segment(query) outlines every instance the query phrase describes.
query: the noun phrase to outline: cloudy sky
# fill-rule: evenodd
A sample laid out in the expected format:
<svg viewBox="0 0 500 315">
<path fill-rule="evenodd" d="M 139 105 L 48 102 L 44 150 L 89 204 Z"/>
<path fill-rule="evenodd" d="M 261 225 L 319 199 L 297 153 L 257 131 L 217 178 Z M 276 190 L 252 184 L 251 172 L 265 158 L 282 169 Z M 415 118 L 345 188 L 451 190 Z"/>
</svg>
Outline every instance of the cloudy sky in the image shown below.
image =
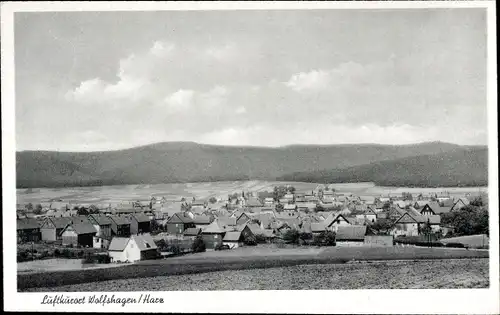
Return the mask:
<svg viewBox="0 0 500 315">
<path fill-rule="evenodd" d="M 216 11 L 22 13 L 15 16 L 16 108 L 16 136 L 17 150 L 33 149 L 86 151 L 116 149 L 163 141 L 192 141 L 212 144 L 274 146 L 293 144 L 377 143 L 397 144 L 439 140 L 461 144 L 486 144 L 486 17 L 484 9 L 376 10 Z"/>
</svg>

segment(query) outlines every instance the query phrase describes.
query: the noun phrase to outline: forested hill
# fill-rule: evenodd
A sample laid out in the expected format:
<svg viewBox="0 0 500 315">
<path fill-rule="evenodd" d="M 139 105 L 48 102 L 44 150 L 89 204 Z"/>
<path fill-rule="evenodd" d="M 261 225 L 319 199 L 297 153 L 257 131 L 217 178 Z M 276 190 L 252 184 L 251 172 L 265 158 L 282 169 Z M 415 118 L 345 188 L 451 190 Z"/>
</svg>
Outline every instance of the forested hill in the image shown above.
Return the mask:
<svg viewBox="0 0 500 315">
<path fill-rule="evenodd" d="M 476 148 L 459 149 L 432 155 L 421 155 L 351 167 L 307 172 L 297 172 L 279 177 L 280 180 L 289 181 L 315 182 L 324 183 L 338 183 L 371 181 L 380 186 L 412 186 L 421 187 L 466 186 L 488 186 L 487 148 Z"/>
<path fill-rule="evenodd" d="M 348 173 L 354 176 L 349 181 L 382 173 L 385 166 L 390 174 L 390 167 L 401 167 L 397 159 L 411 158 L 407 161 L 427 156 L 449 154 L 450 164 L 464 165 L 466 157 L 458 154 L 463 148 L 454 144 L 435 142 L 407 145 L 354 144 L 344 145 L 294 145 L 276 148 L 262 147 L 246 147 L 207 145 L 189 142 L 168 142 L 143 146 L 124 150 L 92 152 L 21 151 L 16 153 L 17 188 L 103 185 L 142 184 L 259 179 L 274 180 L 278 178 L 296 178 L 302 180 L 320 178 L 327 180 L 331 175 L 344 174 L 342 178 L 349 179 Z M 462 172 L 474 172 L 472 178 L 479 180 L 483 173 L 457 165 L 456 170 Z M 477 147 L 469 150 L 485 153 L 486 149 Z M 445 172 L 448 168 L 443 165 L 436 169 Z M 379 165 L 374 172 L 367 170 L 374 165 Z M 398 173 L 407 171 L 394 169 L 392 173 Z M 486 170 L 486 160 L 482 165 Z M 354 172 L 358 168 L 362 173 Z"/>
</svg>

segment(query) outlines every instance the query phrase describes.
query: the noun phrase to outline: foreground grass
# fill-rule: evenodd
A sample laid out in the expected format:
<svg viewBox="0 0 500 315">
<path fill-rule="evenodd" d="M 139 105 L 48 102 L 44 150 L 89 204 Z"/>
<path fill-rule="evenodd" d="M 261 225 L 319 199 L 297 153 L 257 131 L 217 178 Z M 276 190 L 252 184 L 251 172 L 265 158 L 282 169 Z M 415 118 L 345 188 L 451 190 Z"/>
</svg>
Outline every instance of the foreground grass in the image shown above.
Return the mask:
<svg viewBox="0 0 500 315">
<path fill-rule="evenodd" d="M 255 247 L 251 248 L 243 248 L 238 251 L 228 251 L 214 252 L 203 254 L 189 255 L 171 259 L 144 261 L 136 264 L 112 268 L 65 271 L 55 271 L 31 274 L 17 274 L 18 291 L 24 291 L 31 288 L 44 287 L 52 287 L 109 280 L 141 278 L 160 276 L 169 276 L 200 273 L 217 271 L 285 267 L 309 264 L 343 264 L 352 260 L 364 261 L 389 260 L 455 259 L 460 258 L 488 258 L 488 251 L 473 251 L 439 248 L 400 247 L 378 248 L 361 247 L 357 248 L 351 247 L 343 247 L 330 248 L 313 251 L 307 248 L 302 251 L 298 249 L 286 250 L 279 250 Z"/>
<path fill-rule="evenodd" d="M 124 279 L 63 286 L 51 288 L 35 288 L 28 291 L 52 291 L 67 292 L 104 291 L 108 292 L 119 291 L 181 291 L 204 290 L 321 290 L 344 289 L 396 289 L 485 288 L 489 286 L 488 267 L 488 259 L 469 259 L 455 260 L 446 260 L 388 261 L 316 265 L 302 265 L 263 269 L 241 270 L 236 271 L 230 270 L 190 275 L 166 276 L 160 276 L 148 278 Z"/>
</svg>

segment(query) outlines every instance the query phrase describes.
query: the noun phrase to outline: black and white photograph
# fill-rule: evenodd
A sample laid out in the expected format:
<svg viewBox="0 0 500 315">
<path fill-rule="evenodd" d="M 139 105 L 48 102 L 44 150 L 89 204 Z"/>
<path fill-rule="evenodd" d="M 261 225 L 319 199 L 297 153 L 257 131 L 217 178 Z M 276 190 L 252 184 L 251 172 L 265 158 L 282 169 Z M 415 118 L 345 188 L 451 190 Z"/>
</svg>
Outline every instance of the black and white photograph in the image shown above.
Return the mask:
<svg viewBox="0 0 500 315">
<path fill-rule="evenodd" d="M 250 294 L 268 295 L 269 309 L 275 312 L 338 312 L 342 299 L 333 294 L 346 294 L 353 311 L 392 312 L 446 312 L 498 313 L 498 184 L 495 1 L 441 1 L 410 3 L 385 1 L 362 3 L 332 3 L 216 3 L 120 3 L 74 3 L 2 4 L 2 142 L 4 266 L 4 287 L 9 286 L 12 307 L 21 311 L 23 298 L 32 309 L 53 310 L 131 311 L 155 307 L 164 312 L 190 310 L 225 312 L 228 297 L 239 300 L 240 312 L 267 308 L 265 302 L 250 299 Z M 279 305 L 273 294 L 294 306 Z"/>
</svg>

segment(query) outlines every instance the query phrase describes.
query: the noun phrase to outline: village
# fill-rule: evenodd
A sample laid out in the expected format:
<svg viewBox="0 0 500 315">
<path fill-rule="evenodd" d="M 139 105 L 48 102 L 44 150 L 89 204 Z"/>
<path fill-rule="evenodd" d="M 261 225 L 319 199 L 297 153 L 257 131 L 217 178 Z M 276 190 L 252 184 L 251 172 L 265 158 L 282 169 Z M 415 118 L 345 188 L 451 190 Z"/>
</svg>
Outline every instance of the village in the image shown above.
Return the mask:
<svg viewBox="0 0 500 315">
<path fill-rule="evenodd" d="M 413 194 L 408 193 L 366 196 L 345 192 L 339 193 L 330 185 L 318 185 L 314 190 L 298 191 L 291 185 L 280 185 L 269 191 L 246 191 L 230 194 L 225 198 L 212 197 L 200 200 L 195 197 L 167 200 L 163 197 L 153 197 L 128 203 L 112 204 L 72 204 L 59 199 L 48 203 L 17 205 L 17 225 L 18 261 L 24 261 L 54 257 L 73 258 L 83 258 L 96 263 L 130 263 L 197 252 L 220 250 L 232 250 L 239 247 L 273 245 L 278 246 L 349 246 L 376 247 L 399 246 L 442 246 L 466 248 L 470 247 L 487 248 L 487 240 L 482 239 L 481 244 L 474 246 L 455 241 L 450 237 L 464 235 L 458 231 L 464 229 L 448 218 L 464 209 L 483 206 L 484 195 L 467 193 L 460 197 L 446 192 Z M 474 234 L 478 231 L 471 231 L 467 234 Z"/>
</svg>

